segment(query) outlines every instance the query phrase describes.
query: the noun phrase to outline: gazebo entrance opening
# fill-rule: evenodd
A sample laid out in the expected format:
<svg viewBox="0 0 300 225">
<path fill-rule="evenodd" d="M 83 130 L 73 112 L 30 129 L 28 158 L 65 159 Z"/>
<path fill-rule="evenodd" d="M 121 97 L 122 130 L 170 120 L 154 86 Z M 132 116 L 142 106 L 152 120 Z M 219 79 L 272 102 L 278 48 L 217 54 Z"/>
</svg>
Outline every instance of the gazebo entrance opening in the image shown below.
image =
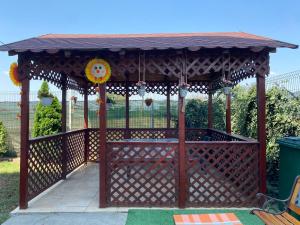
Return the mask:
<svg viewBox="0 0 300 225">
<path fill-rule="evenodd" d="M 22 134 L 21 151 L 20 208 L 26 208 L 28 201 L 61 179 L 65 179 L 66 175 L 84 163 L 90 161 L 99 162 L 99 207 L 121 206 L 204 207 L 223 207 L 254 206 L 256 192 L 266 192 L 265 155 L 266 142 L 265 123 L 265 77 L 269 72 L 269 53 L 280 47 L 296 48 L 298 46 L 244 33 L 199 33 L 195 34 L 121 35 L 48 35 L 15 43 L 10 45 L 2 46 L 0 50 L 8 50 L 10 54 L 18 54 L 19 74 L 22 82 L 21 121 Z M 219 89 L 234 85 L 249 77 L 256 77 L 257 87 L 258 121 L 257 125 L 258 141 L 231 134 L 230 107 L 230 95 L 226 99 L 226 133 L 213 129 L 212 104 L 212 95 Z M 62 89 L 62 115 L 63 133 L 29 140 L 29 120 L 28 116 L 29 84 L 30 79 L 44 79 Z M 166 128 L 130 128 L 129 99 L 132 95 L 141 94 L 142 88 L 147 93 L 155 93 L 166 97 Z M 208 127 L 190 129 L 185 127 L 185 92 L 194 92 L 208 95 Z M 84 95 L 84 111 L 85 127 L 81 130 L 66 132 L 66 89 L 74 89 Z M 125 96 L 125 128 L 107 128 L 106 93 Z M 93 59 L 104 59 L 111 67 L 112 75 L 106 83 L 95 85 L 86 78 L 85 67 Z M 99 93 L 99 128 L 88 128 L 88 95 Z M 176 128 L 171 128 L 170 97 L 178 94 L 178 124 Z"/>
</svg>

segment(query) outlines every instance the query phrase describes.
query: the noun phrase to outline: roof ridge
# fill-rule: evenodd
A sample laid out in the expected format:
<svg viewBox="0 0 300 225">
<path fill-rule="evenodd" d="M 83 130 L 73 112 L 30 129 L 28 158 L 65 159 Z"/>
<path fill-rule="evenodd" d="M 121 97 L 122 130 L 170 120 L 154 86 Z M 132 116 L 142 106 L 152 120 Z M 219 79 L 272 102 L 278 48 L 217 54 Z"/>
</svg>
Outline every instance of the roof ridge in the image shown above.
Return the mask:
<svg viewBox="0 0 300 225">
<path fill-rule="evenodd" d="M 52 34 L 54 33 L 49 34 L 45 34 L 40 36 L 37 37 L 39 38 L 76 38 L 83 37 L 90 38 L 88 37 L 107 38 L 109 37 L 114 38 L 122 38 L 126 37 L 131 38 L 137 37 L 135 38 L 144 37 L 173 37 L 194 36 L 230 36 L 237 35 L 242 33 L 244 32 L 231 31 L 233 32 L 196 32 L 168 33 L 133 33 L 113 34 L 114 33 L 106 34 L 91 34 L 93 33 L 87 34 L 78 34 L 72 33 L 66 34 L 60 33 Z M 250 35 L 252 34 L 244 33 Z"/>
</svg>

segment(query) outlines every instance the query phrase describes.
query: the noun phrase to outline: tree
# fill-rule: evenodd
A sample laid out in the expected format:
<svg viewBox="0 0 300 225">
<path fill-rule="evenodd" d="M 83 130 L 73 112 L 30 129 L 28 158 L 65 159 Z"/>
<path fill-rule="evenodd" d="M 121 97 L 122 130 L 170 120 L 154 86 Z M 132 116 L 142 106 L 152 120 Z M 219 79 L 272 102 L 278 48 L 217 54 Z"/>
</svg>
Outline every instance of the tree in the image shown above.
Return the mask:
<svg viewBox="0 0 300 225">
<path fill-rule="evenodd" d="M 54 97 L 50 92 L 48 84 L 46 81 L 43 81 L 41 86 L 38 92 L 38 98 L 41 99 L 43 97 Z"/>
<path fill-rule="evenodd" d="M 9 150 L 7 141 L 8 135 L 7 131 L 2 121 L 0 121 L 0 155 L 3 155 L 9 151 L 7 150 Z"/>
<path fill-rule="evenodd" d="M 61 132 L 61 105 L 57 97 L 54 97 L 52 104 L 49 106 L 45 106 L 39 102 L 36 106 L 36 110 L 34 116 L 34 122 L 32 134 L 33 137 L 56 134 L 56 133 Z M 54 96 L 50 93 L 49 88 L 47 82 L 43 82 L 39 91 L 39 95 L 46 96 L 43 94 L 47 93 L 49 97 L 50 95 Z"/>
</svg>

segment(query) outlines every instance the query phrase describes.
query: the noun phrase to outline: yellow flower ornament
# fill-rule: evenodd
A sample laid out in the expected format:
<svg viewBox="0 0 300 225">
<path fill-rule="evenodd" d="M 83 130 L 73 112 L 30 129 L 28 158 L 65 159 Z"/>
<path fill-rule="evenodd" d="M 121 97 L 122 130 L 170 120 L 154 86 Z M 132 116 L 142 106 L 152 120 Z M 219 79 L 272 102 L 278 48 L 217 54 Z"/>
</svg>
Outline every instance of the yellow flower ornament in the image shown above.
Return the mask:
<svg viewBox="0 0 300 225">
<path fill-rule="evenodd" d="M 10 67 L 9 74 L 10 78 L 14 85 L 19 86 L 21 86 L 21 83 L 19 79 L 18 66 L 18 64 L 16 63 L 12 63 Z"/>
<path fill-rule="evenodd" d="M 97 84 L 102 84 L 108 81 L 111 75 L 111 70 L 110 66 L 108 62 L 102 59 L 93 59 L 89 61 L 85 69 L 85 73 L 88 79 L 89 80 L 94 83 Z"/>
</svg>

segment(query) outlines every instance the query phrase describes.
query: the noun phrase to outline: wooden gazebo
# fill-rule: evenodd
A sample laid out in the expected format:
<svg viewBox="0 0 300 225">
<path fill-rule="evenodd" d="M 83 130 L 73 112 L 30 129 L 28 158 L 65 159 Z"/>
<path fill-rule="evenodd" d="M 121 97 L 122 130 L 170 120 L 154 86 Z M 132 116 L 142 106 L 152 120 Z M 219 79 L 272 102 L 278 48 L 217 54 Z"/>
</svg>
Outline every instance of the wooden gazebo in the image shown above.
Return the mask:
<svg viewBox="0 0 300 225">
<path fill-rule="evenodd" d="M 18 55 L 19 76 L 22 83 L 21 100 L 21 145 L 20 208 L 27 208 L 29 201 L 61 179 L 66 179 L 66 175 L 87 161 L 100 162 L 99 207 L 119 206 L 220 207 L 254 206 L 256 192 L 266 192 L 266 139 L 265 116 L 265 78 L 269 72 L 269 53 L 275 52 L 277 47 L 298 48 L 295 45 L 245 33 L 234 32 L 230 33 L 149 34 L 127 35 L 46 35 L 1 46 L 0 50 L 8 51 L 9 55 Z M 226 84 L 233 86 L 248 77 L 257 77 L 257 101 L 258 107 L 257 140 L 250 139 L 231 134 L 230 109 L 230 95 L 227 96 L 226 119 L 226 133 L 213 129 L 212 106 L 212 94 Z M 42 79 L 52 83 L 62 90 L 62 133 L 55 135 L 29 139 L 29 85 L 31 79 Z M 165 128 L 138 129 L 129 127 L 129 97 L 138 93 L 137 84 L 141 68 L 147 74 L 145 91 L 149 93 L 156 93 L 167 96 L 167 124 Z M 185 129 L 184 97 L 178 95 L 178 128 L 170 128 L 170 96 L 178 94 L 179 85 L 183 79 L 189 84 L 188 90 L 208 95 L 208 128 Z M 112 75 L 108 82 L 99 86 L 101 101 L 99 112 L 99 128 L 88 128 L 88 95 L 96 93 L 96 85 L 88 81 L 85 74 L 85 66 L 92 58 L 103 58 L 110 64 Z M 66 132 L 66 89 L 78 90 L 84 97 L 84 129 Z M 106 128 L 106 92 L 126 96 L 126 126 L 122 128 Z M 139 59 L 142 55 L 145 62 L 141 64 Z"/>
</svg>

